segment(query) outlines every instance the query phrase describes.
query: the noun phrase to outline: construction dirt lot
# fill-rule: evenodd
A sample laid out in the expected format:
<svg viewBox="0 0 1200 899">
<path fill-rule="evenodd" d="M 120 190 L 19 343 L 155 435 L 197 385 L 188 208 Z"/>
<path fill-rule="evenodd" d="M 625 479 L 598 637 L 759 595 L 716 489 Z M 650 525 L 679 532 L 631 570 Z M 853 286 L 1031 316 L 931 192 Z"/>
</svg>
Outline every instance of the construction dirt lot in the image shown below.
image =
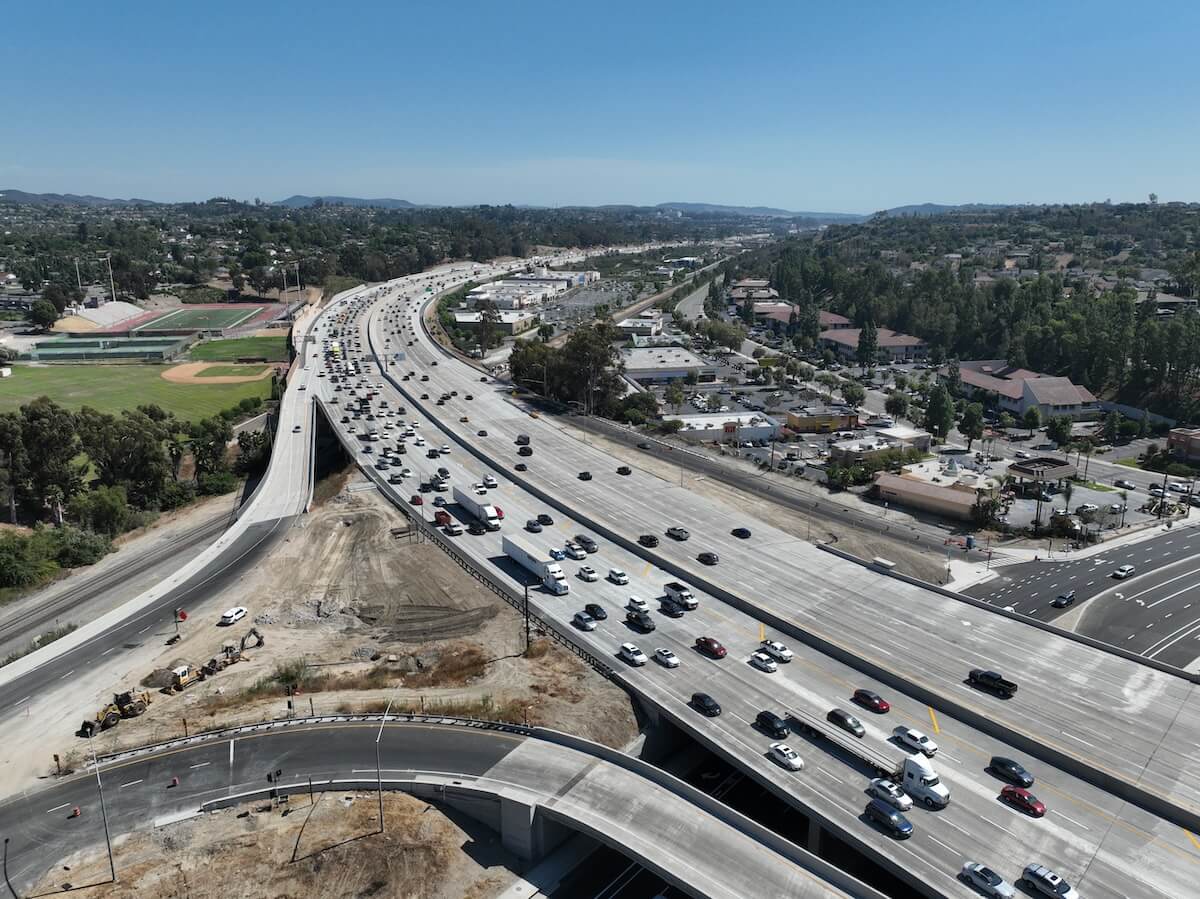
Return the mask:
<svg viewBox="0 0 1200 899">
<path fill-rule="evenodd" d="M 452 810 L 444 811 L 405 794 L 384 794 L 385 833 L 378 833 L 378 808 L 375 794 L 319 793 L 313 806 L 302 796 L 281 812 L 266 802 L 250 803 L 153 830 L 116 839 L 114 847 L 119 883 L 94 887 L 87 894 L 122 899 L 213 899 L 231 897 L 269 899 L 378 897 L 382 899 L 481 899 L 495 895 L 515 879 L 522 863 L 501 847 L 499 837 L 483 825 Z M 31 896 L 61 891 L 64 885 L 102 884 L 110 879 L 107 854 L 101 846 L 64 859 L 30 891 Z"/>
<path fill-rule="evenodd" d="M 895 562 L 899 570 L 932 583 L 941 583 L 946 579 L 945 555 L 918 548 L 903 538 L 903 530 L 895 540 L 824 516 L 817 512 L 809 513 L 781 504 L 770 504 L 761 496 L 749 493 L 710 477 L 687 475 L 684 480 L 685 488 L 737 509 L 753 509 L 777 528 L 798 537 L 815 541 L 827 541 L 836 538 L 838 548 L 862 558 L 883 557 Z M 642 452 L 602 435 L 564 426 L 563 432 L 645 471 L 676 484 L 680 481 L 680 467 L 651 454 Z M 781 484 L 795 483 L 781 480 Z"/>
<path fill-rule="evenodd" d="M 548 638 L 535 639 L 529 658 L 524 657 L 524 624 L 518 612 L 450 561 L 437 547 L 408 534 L 403 517 L 360 475 L 341 473 L 320 486 L 317 505 L 255 571 L 247 573 L 237 592 L 212 611 L 239 604 L 249 609 L 248 618 L 228 628 L 213 627 L 217 614 L 192 615 L 183 626 L 184 639 L 158 653 L 153 662 L 108 689 L 146 689 L 153 701 L 145 714 L 95 735 L 97 753 L 183 735 L 185 718 L 190 732 L 288 715 L 286 686 L 298 688 L 294 712 L 323 714 L 382 710 L 390 698 L 396 710 L 426 711 L 510 721 L 527 720 L 618 747 L 631 741 L 638 730 L 627 695 Z M 266 638 L 260 649 L 250 639 L 241 661 L 179 692 L 164 695 L 173 667 L 201 664 L 218 655 L 223 642 L 238 644 L 252 624 Z"/>
</svg>

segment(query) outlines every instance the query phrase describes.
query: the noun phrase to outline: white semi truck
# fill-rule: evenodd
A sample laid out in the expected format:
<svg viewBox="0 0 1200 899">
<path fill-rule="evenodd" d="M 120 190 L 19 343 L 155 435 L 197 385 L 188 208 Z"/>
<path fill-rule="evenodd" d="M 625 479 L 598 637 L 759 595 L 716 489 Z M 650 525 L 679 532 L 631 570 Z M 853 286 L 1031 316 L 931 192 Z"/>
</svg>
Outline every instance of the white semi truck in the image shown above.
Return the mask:
<svg viewBox="0 0 1200 899">
<path fill-rule="evenodd" d="M 532 547 L 515 538 L 505 535 L 502 539 L 503 552 L 526 570 L 540 579 L 542 584 L 548 591 L 557 595 L 569 594 L 569 585 L 561 568 L 557 562 L 549 558 L 546 551 L 539 552 Z"/>
<path fill-rule="evenodd" d="M 500 530 L 500 517 L 495 507 L 489 504 L 479 502 L 476 497 L 458 487 L 453 487 L 453 499 L 490 532 Z"/>
</svg>

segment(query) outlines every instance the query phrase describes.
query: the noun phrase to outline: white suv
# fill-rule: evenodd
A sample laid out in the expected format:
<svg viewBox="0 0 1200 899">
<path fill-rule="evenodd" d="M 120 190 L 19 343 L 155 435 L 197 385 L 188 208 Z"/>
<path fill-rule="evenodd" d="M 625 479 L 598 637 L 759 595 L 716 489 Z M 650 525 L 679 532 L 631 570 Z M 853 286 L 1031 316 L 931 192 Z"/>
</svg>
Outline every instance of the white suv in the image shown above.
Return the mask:
<svg viewBox="0 0 1200 899">
<path fill-rule="evenodd" d="M 619 656 L 628 663 L 635 666 L 641 666 L 646 664 L 647 658 L 645 654 L 635 645 L 631 643 L 624 643 L 620 645 Z"/>
<path fill-rule="evenodd" d="M 1022 882 L 1028 887 L 1041 894 L 1059 899 L 1079 899 L 1079 893 L 1072 888 L 1064 879 L 1043 865 L 1029 864 L 1023 871 Z"/>
<path fill-rule="evenodd" d="M 899 726 L 893 730 L 893 735 L 899 743 L 931 758 L 936 754 L 938 747 L 936 743 L 925 734 L 915 729 Z"/>
</svg>

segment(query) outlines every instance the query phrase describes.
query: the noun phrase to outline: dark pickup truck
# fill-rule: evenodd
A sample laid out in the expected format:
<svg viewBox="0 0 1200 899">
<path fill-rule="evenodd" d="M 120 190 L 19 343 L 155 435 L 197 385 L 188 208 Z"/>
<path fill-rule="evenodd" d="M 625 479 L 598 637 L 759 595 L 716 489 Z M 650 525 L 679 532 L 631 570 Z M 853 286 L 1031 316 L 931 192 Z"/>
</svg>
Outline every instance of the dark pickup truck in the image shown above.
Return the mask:
<svg viewBox="0 0 1200 899">
<path fill-rule="evenodd" d="M 969 672 L 968 680 L 973 685 L 993 692 L 1005 698 L 1013 696 L 1018 691 L 1018 685 L 1014 682 L 1007 680 L 1000 674 L 994 671 L 979 669 L 975 669 Z"/>
</svg>

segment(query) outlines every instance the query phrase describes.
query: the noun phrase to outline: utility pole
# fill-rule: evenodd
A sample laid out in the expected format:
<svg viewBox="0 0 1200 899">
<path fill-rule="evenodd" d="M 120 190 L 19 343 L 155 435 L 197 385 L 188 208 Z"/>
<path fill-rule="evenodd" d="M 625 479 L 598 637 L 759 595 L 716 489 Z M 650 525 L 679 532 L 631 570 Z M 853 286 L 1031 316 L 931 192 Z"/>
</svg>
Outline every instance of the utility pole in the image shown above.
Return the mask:
<svg viewBox="0 0 1200 899">
<path fill-rule="evenodd" d="M 525 645 L 524 654 L 527 658 L 530 651 L 531 640 L 529 604 L 529 584 L 527 580 L 523 580 L 524 592 L 524 609 L 523 609 L 525 629 Z"/>
<path fill-rule="evenodd" d="M 80 291 L 82 291 L 82 285 L 80 272 L 79 261 L 77 256 L 74 261 L 75 265 L 76 272 L 77 278 L 77 286 Z"/>
<path fill-rule="evenodd" d="M 115 284 L 111 264 L 111 252 L 105 256 L 105 260 L 108 266 L 108 271 L 110 279 L 110 297 L 111 301 L 116 301 Z"/>
<path fill-rule="evenodd" d="M 94 746 L 94 741 L 89 733 L 89 744 L 93 757 L 93 765 L 95 771 L 101 807 L 103 824 L 110 867 L 112 882 L 116 882 L 115 868 L 110 833 L 107 818 L 106 806 L 97 758 Z"/>
</svg>

